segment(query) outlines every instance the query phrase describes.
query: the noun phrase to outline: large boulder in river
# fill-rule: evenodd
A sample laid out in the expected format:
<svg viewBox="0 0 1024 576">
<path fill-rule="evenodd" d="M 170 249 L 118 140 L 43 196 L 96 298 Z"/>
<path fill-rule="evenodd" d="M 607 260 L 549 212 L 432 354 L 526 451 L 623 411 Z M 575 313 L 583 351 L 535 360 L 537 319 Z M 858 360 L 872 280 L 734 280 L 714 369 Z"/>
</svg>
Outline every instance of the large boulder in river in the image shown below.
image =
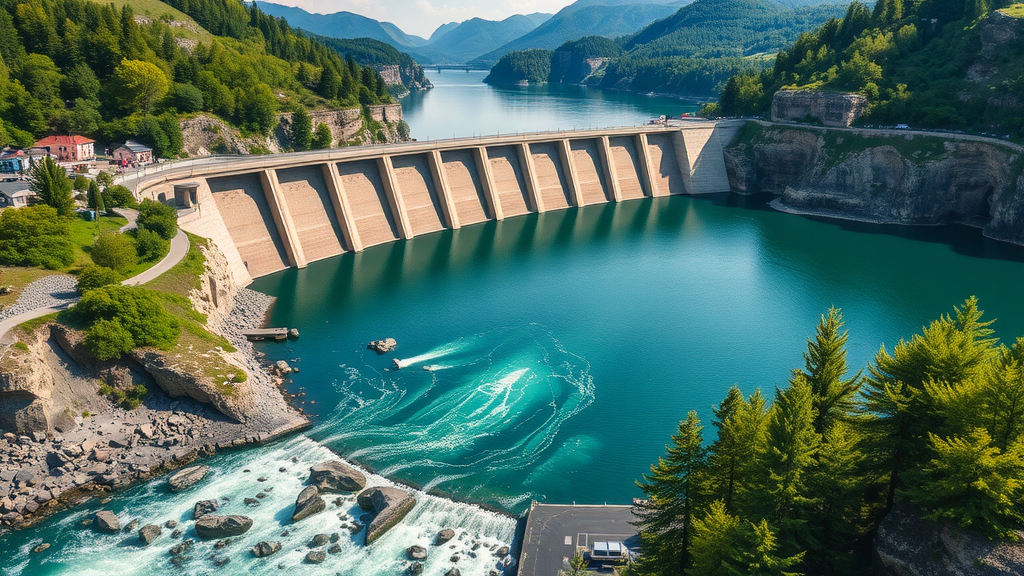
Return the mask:
<svg viewBox="0 0 1024 576">
<path fill-rule="evenodd" d="M 171 491 L 180 491 L 190 487 L 204 478 L 209 471 L 209 467 L 205 465 L 196 465 L 181 470 L 172 475 L 168 480 L 168 483 Z"/>
<path fill-rule="evenodd" d="M 299 521 L 309 516 L 323 511 L 327 507 L 316 486 L 308 486 L 300 492 L 297 498 L 294 511 L 290 521 L 295 522 Z"/>
<path fill-rule="evenodd" d="M 397 347 L 397 341 L 393 338 L 386 338 L 379 340 L 371 341 L 367 346 L 367 348 L 376 352 L 377 354 L 382 355 L 394 351 Z"/>
<path fill-rule="evenodd" d="M 1007 576 L 1024 574 L 1024 541 L 1006 542 L 989 540 L 977 534 L 966 531 L 950 523 L 935 523 L 923 520 L 915 509 L 905 504 L 896 504 L 880 524 L 874 542 L 876 573 L 885 576 Z"/>
<path fill-rule="evenodd" d="M 253 520 L 245 516 L 237 515 L 222 516 L 206 515 L 196 521 L 194 527 L 198 536 L 203 539 L 219 539 L 243 534 L 249 530 L 253 524 Z"/>
<path fill-rule="evenodd" d="M 139 530 L 140 541 L 147 546 L 157 539 L 162 534 L 162 530 L 159 526 L 152 524 L 148 524 Z"/>
<path fill-rule="evenodd" d="M 195 503 L 193 511 L 193 518 L 197 520 L 207 515 L 215 513 L 218 509 L 218 501 L 213 499 L 209 500 L 203 500 Z"/>
<path fill-rule="evenodd" d="M 103 510 L 95 513 L 95 525 L 98 530 L 109 533 L 116 533 L 120 531 L 121 527 L 119 519 L 113 512 L 107 510 Z"/>
<path fill-rule="evenodd" d="M 357 496 L 357 503 L 364 510 L 377 512 L 375 516 L 366 529 L 366 544 L 369 545 L 389 529 L 402 520 L 415 505 L 415 500 L 409 493 L 397 488 L 384 486 L 367 488 Z"/>
<path fill-rule="evenodd" d="M 445 544 L 454 538 L 456 534 L 453 529 L 447 528 L 438 532 L 435 538 L 435 545 L 440 546 Z"/>
<path fill-rule="evenodd" d="M 252 548 L 253 555 L 259 558 L 271 556 L 281 550 L 282 546 L 281 542 L 273 542 L 261 541 Z"/>
<path fill-rule="evenodd" d="M 334 492 L 354 492 L 364 489 L 366 482 L 366 477 L 358 470 L 340 461 L 332 460 L 313 465 L 310 470 L 309 483 L 317 488 L 321 493 Z"/>
</svg>

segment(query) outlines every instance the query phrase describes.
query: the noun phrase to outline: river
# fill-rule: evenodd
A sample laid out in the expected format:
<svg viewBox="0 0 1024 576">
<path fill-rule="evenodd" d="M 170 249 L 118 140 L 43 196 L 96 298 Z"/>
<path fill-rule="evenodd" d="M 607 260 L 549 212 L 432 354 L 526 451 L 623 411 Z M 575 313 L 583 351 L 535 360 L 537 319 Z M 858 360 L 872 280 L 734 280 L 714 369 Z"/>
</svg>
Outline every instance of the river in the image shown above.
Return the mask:
<svg viewBox="0 0 1024 576">
<path fill-rule="evenodd" d="M 376 247 L 261 278 L 251 287 L 280 297 L 269 322 L 300 329 L 300 340 L 260 345 L 271 360 L 286 359 L 301 369 L 287 386 L 315 422 L 307 434 L 265 447 L 213 457 L 214 478 L 187 494 L 167 494 L 158 480 L 115 495 L 108 507 L 128 518 L 187 521 L 196 499 L 229 496 L 224 508 L 255 517 L 255 531 L 222 552 L 202 543 L 180 574 L 212 571 L 215 556 L 232 558 L 218 575 L 305 573 L 302 544 L 318 531 L 337 530 L 336 513 L 352 513 L 347 500 L 317 522 L 286 526 L 286 518 L 310 463 L 326 457 L 328 447 L 390 478 L 513 513 L 522 512 L 531 502 L 626 503 L 639 493 L 634 483 L 657 457 L 687 411 L 696 410 L 710 430 L 711 409 L 735 382 L 747 393 L 759 387 L 770 396 L 802 362 L 802 353 L 820 315 L 831 306 L 842 307 L 850 333 L 849 352 L 852 369 L 863 369 L 883 343 L 889 347 L 976 294 L 1004 342 L 1024 333 L 1024 250 L 984 239 L 977 230 L 961 227 L 878 226 L 807 218 L 771 211 L 763 198 L 718 195 L 639 200 L 508 219 Z M 682 103 L 557 87 L 499 90 L 469 82 L 472 73 L 433 73 L 436 91 L 416 96 L 406 115 L 414 136 L 424 139 L 442 127 L 459 136 L 486 130 L 570 128 L 589 116 L 603 123 L 634 124 L 653 114 L 686 111 Z M 136 537 L 101 537 L 78 523 L 101 506 L 94 501 L 30 529 L 0 538 L 3 574 L 171 573 L 168 532 L 148 549 L 132 545 Z M 326 574 L 398 574 L 406 545 L 426 541 L 440 527 L 459 526 L 461 551 L 473 541 L 509 542 L 514 522 L 483 510 L 421 495 L 421 503 L 410 517 L 368 550 L 343 537 L 343 552 L 322 565 Z M 287 549 L 270 561 L 253 559 L 246 550 L 260 539 L 285 539 Z M 379 356 L 365 349 L 368 340 L 394 336 L 400 345 L 394 356 Z M 276 488 L 254 509 L 239 502 L 262 488 L 257 476 Z M 440 576 L 451 566 L 436 553 L 424 568 L 428 576 Z M 459 565 L 464 573 L 485 572 L 486 554 Z M 43 540 L 54 546 L 39 556 L 28 551 Z M 521 120 L 488 117 L 506 112 Z"/>
</svg>

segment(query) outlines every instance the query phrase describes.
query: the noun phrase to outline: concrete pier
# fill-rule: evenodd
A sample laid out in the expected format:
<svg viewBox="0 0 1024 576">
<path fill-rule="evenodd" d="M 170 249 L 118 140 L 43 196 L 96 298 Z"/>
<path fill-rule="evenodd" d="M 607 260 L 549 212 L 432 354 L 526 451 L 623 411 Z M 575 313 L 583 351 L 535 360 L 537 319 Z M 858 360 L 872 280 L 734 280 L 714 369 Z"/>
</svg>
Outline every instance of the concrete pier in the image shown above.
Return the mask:
<svg viewBox="0 0 1024 576">
<path fill-rule="evenodd" d="M 309 262 L 393 241 L 526 214 L 649 197 L 729 191 L 723 148 L 739 134 L 743 121 L 694 122 L 672 127 L 657 126 L 497 137 L 335 149 L 255 157 L 213 157 L 168 164 L 139 182 L 138 189 L 143 198 L 173 198 L 173 185 L 186 181 L 195 183 L 197 194 L 196 210 L 181 222 L 184 229 L 216 241 L 228 258 L 237 281 L 241 284 L 288 267 L 304 267 Z"/>
</svg>

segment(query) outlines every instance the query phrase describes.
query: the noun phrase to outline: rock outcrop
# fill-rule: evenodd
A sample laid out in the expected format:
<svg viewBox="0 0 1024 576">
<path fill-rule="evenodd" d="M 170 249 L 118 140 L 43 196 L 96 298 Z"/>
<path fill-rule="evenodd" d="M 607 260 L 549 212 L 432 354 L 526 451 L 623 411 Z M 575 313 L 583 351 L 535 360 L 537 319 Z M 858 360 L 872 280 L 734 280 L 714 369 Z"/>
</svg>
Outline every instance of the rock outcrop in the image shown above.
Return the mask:
<svg viewBox="0 0 1024 576">
<path fill-rule="evenodd" d="M 732 190 L 742 193 L 769 193 L 779 195 L 779 207 L 790 211 L 874 222 L 923 225 L 962 223 L 983 227 L 986 237 L 1024 244 L 1024 177 L 1021 173 L 1022 154 L 1010 146 L 976 140 L 916 134 L 835 131 L 825 129 L 780 127 L 749 123 L 739 142 L 725 151 Z"/>
<path fill-rule="evenodd" d="M 198 536 L 203 539 L 217 539 L 241 535 L 248 531 L 253 526 L 253 521 L 249 517 L 238 515 L 221 516 L 207 515 L 196 521 L 194 528 Z"/>
<path fill-rule="evenodd" d="M 878 573 L 884 576 L 1006 576 L 1024 574 L 1024 542 L 994 542 L 977 535 L 966 532 L 950 524 L 937 524 L 920 519 L 911 507 L 897 504 L 880 523 L 874 542 L 875 563 L 879 569 Z"/>
<path fill-rule="evenodd" d="M 300 492 L 296 500 L 294 511 L 291 517 L 291 522 L 297 522 L 312 515 L 323 511 L 326 507 L 325 501 L 320 495 L 316 486 L 308 486 Z"/>
<path fill-rule="evenodd" d="M 218 509 L 218 501 L 211 499 L 209 500 L 204 500 L 196 502 L 193 509 L 193 519 L 197 520 L 207 515 L 215 513 Z"/>
<path fill-rule="evenodd" d="M 158 538 L 162 534 L 162 530 L 159 526 L 152 524 L 148 524 L 139 530 L 139 536 L 140 540 L 143 544 L 148 546 Z"/>
<path fill-rule="evenodd" d="M 380 355 L 392 352 L 397 349 L 397 341 L 393 338 L 383 338 L 385 339 L 371 341 L 366 348 L 372 350 Z"/>
<path fill-rule="evenodd" d="M 342 492 L 354 492 L 364 489 L 366 482 L 366 478 L 360 471 L 340 461 L 332 460 L 314 465 L 310 470 L 309 483 L 317 488 L 321 493 Z"/>
<path fill-rule="evenodd" d="M 209 466 L 203 465 L 196 465 L 180 470 L 168 478 L 168 484 L 171 491 L 180 491 L 188 488 L 205 478 L 209 471 Z"/>
<path fill-rule="evenodd" d="M 365 543 L 369 545 L 402 520 L 415 505 L 415 499 L 408 493 L 400 489 L 391 487 L 372 487 L 366 489 L 357 496 L 357 503 L 363 510 L 376 512 L 376 515 L 367 526 Z"/>
<path fill-rule="evenodd" d="M 96 513 L 94 517 L 95 526 L 97 530 L 108 533 L 118 533 L 121 529 L 120 521 L 117 516 L 111 511 L 104 510 Z"/>
<path fill-rule="evenodd" d="M 863 113 L 867 105 L 867 97 L 856 93 L 844 93 L 822 92 L 811 90 L 779 90 L 774 94 L 771 110 L 771 119 L 776 122 L 797 121 L 808 119 L 818 120 L 826 126 L 843 127 L 851 126 Z"/>
<path fill-rule="evenodd" d="M 282 546 L 281 542 L 273 542 L 261 541 L 252 548 L 253 555 L 259 558 L 271 556 L 281 550 Z"/>
</svg>

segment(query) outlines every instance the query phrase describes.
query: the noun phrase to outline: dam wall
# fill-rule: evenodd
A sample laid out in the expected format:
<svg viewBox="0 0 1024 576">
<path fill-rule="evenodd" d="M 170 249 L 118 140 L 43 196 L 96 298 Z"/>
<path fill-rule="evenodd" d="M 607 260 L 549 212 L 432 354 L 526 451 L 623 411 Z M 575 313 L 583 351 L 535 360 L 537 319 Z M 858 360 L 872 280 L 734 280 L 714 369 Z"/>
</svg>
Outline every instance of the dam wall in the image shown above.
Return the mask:
<svg viewBox="0 0 1024 576">
<path fill-rule="evenodd" d="M 266 156 L 214 157 L 180 162 L 141 177 L 136 185 L 137 195 L 165 202 L 174 202 L 173 185 L 188 183 L 197 188 L 196 204 L 178 220 L 184 230 L 212 239 L 227 257 L 236 281 L 243 285 L 260 276 L 372 246 L 492 220 L 605 203 L 671 195 L 728 192 L 730 188 L 723 150 L 741 130 L 743 121 L 696 121 L 677 126 L 659 126 L 450 140 L 434 142 L 358 147 Z"/>
</svg>

